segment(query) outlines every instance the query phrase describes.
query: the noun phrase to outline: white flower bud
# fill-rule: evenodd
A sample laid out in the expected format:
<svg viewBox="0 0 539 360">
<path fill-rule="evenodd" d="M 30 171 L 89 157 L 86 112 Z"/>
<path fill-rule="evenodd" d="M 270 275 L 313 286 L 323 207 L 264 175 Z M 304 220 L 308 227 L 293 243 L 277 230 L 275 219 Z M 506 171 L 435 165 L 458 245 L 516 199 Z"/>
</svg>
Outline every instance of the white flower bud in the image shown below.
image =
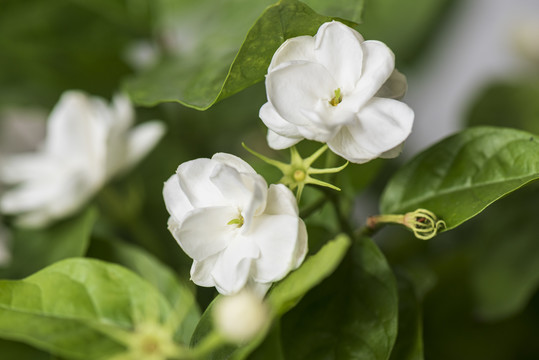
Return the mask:
<svg viewBox="0 0 539 360">
<path fill-rule="evenodd" d="M 259 333 L 267 323 L 269 316 L 267 307 L 259 297 L 248 291 L 243 291 L 235 295 L 224 297 L 215 304 L 213 312 L 215 326 L 218 331 L 226 340 L 236 343 L 242 343 L 251 339 Z"/>
</svg>

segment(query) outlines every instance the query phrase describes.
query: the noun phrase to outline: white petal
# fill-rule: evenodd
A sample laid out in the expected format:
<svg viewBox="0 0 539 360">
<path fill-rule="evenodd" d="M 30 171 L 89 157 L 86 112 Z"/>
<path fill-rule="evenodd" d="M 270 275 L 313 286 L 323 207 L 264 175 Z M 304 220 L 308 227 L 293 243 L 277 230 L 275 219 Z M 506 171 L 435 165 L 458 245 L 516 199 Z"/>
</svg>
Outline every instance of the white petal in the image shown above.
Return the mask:
<svg viewBox="0 0 539 360">
<path fill-rule="evenodd" d="M 260 256 L 260 252 L 256 244 L 248 238 L 243 237 L 234 239 L 225 250 L 220 255 L 211 274 L 216 282 L 216 287 L 219 292 L 226 295 L 231 295 L 240 291 L 246 284 L 250 276 L 252 261 Z"/>
<path fill-rule="evenodd" d="M 271 130 L 268 130 L 267 137 L 267 141 L 269 146 L 273 149 L 279 150 L 288 148 L 296 144 L 302 140 L 303 140 L 303 137 L 294 138 L 290 138 L 283 136 L 280 135 L 276 133 Z"/>
<path fill-rule="evenodd" d="M 103 176 L 106 166 L 106 150 L 108 125 L 111 121 L 111 113 L 106 104 L 102 99 L 95 97 L 91 98 L 81 92 L 69 91 L 64 93 L 52 111 L 48 121 L 47 134 L 45 149 L 47 153 L 63 158 L 72 158 Z"/>
<path fill-rule="evenodd" d="M 235 169 L 219 162 L 214 168 L 210 176 L 210 181 L 220 192 L 223 198 L 230 204 L 236 204 L 237 207 L 243 208 L 249 205 L 251 198 L 251 189 L 249 189 L 243 181 L 241 174 Z"/>
<path fill-rule="evenodd" d="M 317 61 L 326 67 L 326 68 L 337 82 L 342 91 L 349 92 L 353 90 L 362 73 L 363 51 L 358 36 L 361 37 L 355 30 L 339 22 L 333 21 L 322 25 L 315 36 L 315 54 Z"/>
<path fill-rule="evenodd" d="M 181 223 L 187 213 L 193 209 L 193 207 L 185 195 L 180 186 L 179 181 L 177 174 L 173 174 L 165 183 L 163 189 L 163 196 L 166 207 L 169 214 L 174 217 L 176 222 Z"/>
<path fill-rule="evenodd" d="M 133 166 L 141 160 L 148 152 L 152 150 L 165 133 L 166 129 L 165 125 L 161 122 L 157 121 L 152 121 L 141 124 L 137 126 L 128 133 L 126 157 L 120 171 Z"/>
<path fill-rule="evenodd" d="M 282 136 L 289 138 L 297 138 L 301 139 L 302 137 L 298 130 L 297 126 L 287 121 L 280 116 L 270 102 L 266 102 L 261 108 L 259 112 L 259 116 L 264 123 L 268 128 L 270 130 Z"/>
<path fill-rule="evenodd" d="M 297 201 L 294 195 L 291 190 L 282 184 L 271 184 L 268 191 L 268 196 L 266 208 L 263 214 L 272 215 L 285 215 L 298 216 L 299 211 L 298 208 Z"/>
<path fill-rule="evenodd" d="M 225 249 L 232 240 L 238 234 L 236 225 L 227 224 L 232 220 L 238 218 L 238 214 L 237 209 L 228 207 L 209 207 L 207 208 L 195 209 L 187 214 L 181 225 L 177 227 L 172 224 L 169 228 L 176 240 L 187 255 L 197 261 L 201 261 Z"/>
<path fill-rule="evenodd" d="M 295 260 L 293 263 L 292 270 L 298 268 L 303 262 L 305 258 L 308 251 L 308 235 L 305 223 L 300 219 L 298 226 L 298 237 L 297 241 L 294 255 L 293 259 Z"/>
<path fill-rule="evenodd" d="M 268 69 L 268 73 L 272 71 L 276 67 L 285 62 L 301 60 L 315 62 L 314 49 L 314 38 L 311 36 L 298 36 L 287 40 L 278 48 L 273 57 Z"/>
<path fill-rule="evenodd" d="M 373 159 L 401 144 L 407 138 L 411 131 L 414 115 L 413 111 L 405 104 L 397 100 L 378 98 L 374 98 L 358 113 L 358 121 L 344 127 L 341 130 L 328 144 L 331 150 L 352 162 L 359 163 L 363 163 Z"/>
<path fill-rule="evenodd" d="M 388 159 L 397 157 L 402 151 L 404 144 L 404 142 L 395 147 L 381 154 L 380 157 L 383 158 Z"/>
<path fill-rule="evenodd" d="M 57 169 L 62 164 L 59 164 L 59 159 L 53 157 L 43 152 L 38 152 L 34 153 L 30 153 L 13 155 L 1 159 L 0 164 L 0 180 L 7 184 L 12 184 L 37 178 L 38 177 L 49 177 L 54 176 Z"/>
<path fill-rule="evenodd" d="M 194 260 L 190 272 L 191 280 L 199 286 L 208 287 L 212 287 L 216 285 L 211 273 L 215 266 L 216 262 L 220 255 L 219 253 L 205 259 L 201 261 Z"/>
<path fill-rule="evenodd" d="M 212 160 L 214 160 L 227 165 L 235 169 L 241 173 L 245 173 L 256 174 L 255 170 L 246 162 L 240 158 L 234 155 L 226 153 L 217 153 L 212 156 Z"/>
<path fill-rule="evenodd" d="M 123 94 L 116 94 L 113 99 L 112 105 L 112 109 L 114 113 L 114 119 L 113 126 L 119 129 L 123 132 L 132 126 L 135 116 L 134 108 L 131 102 L 127 96 Z"/>
<path fill-rule="evenodd" d="M 313 121 L 307 116 L 309 111 L 318 110 L 323 110 L 325 105 L 334 97 L 334 91 L 339 87 L 326 69 L 320 64 L 305 62 L 285 63 L 266 76 L 266 87 L 268 99 L 272 104 L 279 115 L 285 120 L 298 126 L 308 125 Z"/>
<path fill-rule="evenodd" d="M 256 271 L 253 279 L 258 282 L 273 282 L 281 279 L 296 265 L 296 261 L 295 257 L 298 238 L 298 232 L 300 219 L 296 216 L 284 215 L 263 215 L 256 218 L 256 224 L 253 224 L 253 232 L 249 240 L 256 242 L 260 249 L 260 256 L 254 264 Z"/>
<path fill-rule="evenodd" d="M 395 68 L 391 75 L 388 79 L 378 91 L 375 96 L 378 97 L 396 99 L 401 99 L 405 94 L 407 90 L 407 81 L 405 75 L 401 73 Z"/>
<path fill-rule="evenodd" d="M 354 89 L 353 93 L 348 95 L 355 104 L 355 112 L 359 111 L 380 89 L 393 72 L 394 68 L 394 53 L 382 42 L 369 40 L 362 43 L 363 55 L 363 67 L 362 74 Z M 343 97 L 343 102 L 347 99 Z"/>
<path fill-rule="evenodd" d="M 204 158 L 200 158 L 183 163 L 178 167 L 177 172 L 181 189 L 188 199 L 191 204 L 196 208 L 210 206 L 219 206 L 228 204 L 223 198 L 220 192 L 209 179 L 215 167 L 221 164 L 217 161 Z"/>
</svg>

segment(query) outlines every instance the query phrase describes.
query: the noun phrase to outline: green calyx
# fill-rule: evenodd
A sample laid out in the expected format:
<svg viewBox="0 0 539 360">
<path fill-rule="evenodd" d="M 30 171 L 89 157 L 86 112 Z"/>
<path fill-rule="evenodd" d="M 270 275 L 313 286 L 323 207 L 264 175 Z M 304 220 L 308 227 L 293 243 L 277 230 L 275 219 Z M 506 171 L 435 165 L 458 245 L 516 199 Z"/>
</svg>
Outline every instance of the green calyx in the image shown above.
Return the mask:
<svg viewBox="0 0 539 360">
<path fill-rule="evenodd" d="M 296 196 L 299 203 L 305 185 L 310 184 L 330 188 L 339 191 L 341 190 L 334 185 L 314 178 L 310 175 L 316 174 L 337 173 L 344 169 L 348 165 L 348 161 L 343 165 L 338 167 L 321 169 L 310 167 L 327 149 L 327 145 L 324 145 L 310 156 L 304 159 L 300 155 L 294 146 L 290 148 L 291 153 L 290 162 L 287 164 L 267 157 L 252 150 L 242 143 L 243 147 L 252 154 L 265 162 L 278 168 L 284 174 L 279 182 L 287 186 L 292 190 L 297 189 Z"/>
</svg>

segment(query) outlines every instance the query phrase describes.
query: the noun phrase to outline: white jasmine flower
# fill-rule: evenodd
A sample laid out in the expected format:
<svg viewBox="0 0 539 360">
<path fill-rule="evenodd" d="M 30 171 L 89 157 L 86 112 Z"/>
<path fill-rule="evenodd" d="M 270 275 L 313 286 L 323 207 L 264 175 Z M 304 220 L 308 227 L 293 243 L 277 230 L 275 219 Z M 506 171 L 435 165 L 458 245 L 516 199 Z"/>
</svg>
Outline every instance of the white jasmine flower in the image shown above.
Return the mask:
<svg viewBox="0 0 539 360">
<path fill-rule="evenodd" d="M 221 298 L 215 305 L 213 309 L 213 317 L 216 328 L 223 337 L 227 340 L 234 343 L 243 343 L 251 339 L 259 333 L 269 321 L 269 312 L 267 307 L 261 299 L 249 291 L 243 291 L 235 295 Z"/>
<path fill-rule="evenodd" d="M 48 118 L 46 139 L 37 152 L 12 155 L 5 157 L 0 164 L 0 180 L 7 184 L 18 185 L 5 192 L 0 200 L 0 211 L 6 214 L 18 215 L 18 222 L 25 226 L 41 226 L 76 212 L 92 196 L 99 190 L 108 179 L 138 162 L 156 143 L 164 133 L 164 125 L 159 122 L 148 122 L 132 129 L 134 114 L 133 106 L 125 96 L 116 96 L 110 106 L 100 97 L 91 97 L 77 90 L 64 93 Z"/>
<path fill-rule="evenodd" d="M 218 153 L 210 159 L 197 159 L 181 164 L 174 175 L 166 181 L 163 192 L 165 203 L 170 216 L 168 224 L 169 229 L 184 251 L 194 260 L 191 270 L 191 279 L 198 285 L 208 287 L 215 286 L 220 293 L 227 295 L 236 293 L 245 287 L 249 287 L 258 294 L 263 295 L 272 283 L 283 278 L 286 274 L 300 265 L 304 258 L 307 250 L 307 235 L 305 225 L 298 215 L 298 208 L 293 194 L 288 188 L 281 184 L 268 187 L 266 181 L 245 162 L 239 158 L 230 154 Z"/>
<path fill-rule="evenodd" d="M 363 163 L 378 157 L 396 157 L 400 151 L 402 144 L 411 131 L 414 115 L 409 106 L 395 99 L 402 97 L 406 89 L 406 78 L 394 68 L 394 53 L 380 41 L 365 41 L 358 32 L 341 23 L 333 21 L 322 25 L 315 36 L 300 36 L 286 40 L 273 56 L 266 79 L 266 86 L 268 101 L 260 110 L 260 117 L 268 128 L 268 144 L 275 149 L 283 149 L 291 146 L 305 138 L 326 143 L 332 151 L 352 162 Z"/>
</svg>

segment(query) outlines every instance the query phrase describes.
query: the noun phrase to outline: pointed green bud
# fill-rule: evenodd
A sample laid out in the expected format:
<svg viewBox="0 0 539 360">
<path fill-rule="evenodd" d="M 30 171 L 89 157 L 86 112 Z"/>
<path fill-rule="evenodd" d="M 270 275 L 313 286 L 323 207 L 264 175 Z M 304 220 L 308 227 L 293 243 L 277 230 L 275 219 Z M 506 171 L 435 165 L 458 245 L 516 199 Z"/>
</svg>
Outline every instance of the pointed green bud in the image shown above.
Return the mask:
<svg viewBox="0 0 539 360">
<path fill-rule="evenodd" d="M 307 158 L 303 159 L 295 147 L 290 147 L 290 163 L 287 164 L 267 157 L 252 150 L 242 143 L 243 147 L 252 154 L 265 162 L 278 168 L 284 174 L 279 182 L 287 186 L 292 190 L 297 189 L 296 196 L 298 203 L 305 185 L 310 184 L 324 187 L 328 187 L 335 190 L 340 191 L 339 188 L 329 183 L 311 177 L 312 174 L 317 174 L 338 173 L 348 165 L 348 161 L 343 165 L 338 167 L 321 169 L 310 167 L 327 149 L 327 145 L 324 145 Z"/>
</svg>

